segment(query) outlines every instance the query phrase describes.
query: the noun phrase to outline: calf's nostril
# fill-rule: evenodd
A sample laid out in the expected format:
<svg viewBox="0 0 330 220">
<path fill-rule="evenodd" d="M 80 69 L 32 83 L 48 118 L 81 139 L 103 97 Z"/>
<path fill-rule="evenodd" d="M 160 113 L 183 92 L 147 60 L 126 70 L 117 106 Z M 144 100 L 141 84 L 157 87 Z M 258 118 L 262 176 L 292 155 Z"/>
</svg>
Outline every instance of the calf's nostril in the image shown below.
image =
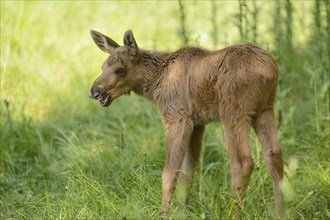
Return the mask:
<svg viewBox="0 0 330 220">
<path fill-rule="evenodd" d="M 99 93 L 98 91 L 94 93 L 94 99 L 96 99 L 100 98 L 100 91 Z"/>
<path fill-rule="evenodd" d="M 92 87 L 89 93 L 89 97 L 93 99 L 97 99 L 100 98 L 101 94 L 99 91 L 95 91 Z"/>
</svg>

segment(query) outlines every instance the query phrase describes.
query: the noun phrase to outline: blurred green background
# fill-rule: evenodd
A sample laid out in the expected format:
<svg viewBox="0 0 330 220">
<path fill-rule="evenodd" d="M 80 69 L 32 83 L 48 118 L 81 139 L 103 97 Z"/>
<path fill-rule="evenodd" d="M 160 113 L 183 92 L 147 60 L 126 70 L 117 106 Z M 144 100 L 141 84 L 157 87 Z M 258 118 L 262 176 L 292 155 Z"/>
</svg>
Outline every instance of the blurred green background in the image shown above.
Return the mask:
<svg viewBox="0 0 330 220">
<path fill-rule="evenodd" d="M 165 145 L 164 132 L 156 107 L 151 103 L 135 95 L 118 98 L 109 108 L 102 108 L 98 103 L 88 98 L 88 92 L 93 81 L 100 73 L 102 63 L 107 56 L 95 46 L 89 34 L 89 29 L 95 29 L 109 36 L 120 44 L 126 30 L 132 29 L 140 48 L 173 51 L 185 45 L 198 46 L 209 49 L 216 49 L 238 43 L 253 42 L 270 51 L 279 64 L 280 76 L 276 107 L 279 140 L 284 152 L 286 176 L 282 186 L 287 203 L 285 219 L 330 219 L 330 116 L 329 111 L 330 35 L 330 1 L 240 1 L 1 1 L 1 93 L 0 114 L 1 118 L 0 157 L 0 219 L 143 219 L 158 218 L 161 198 L 161 174 L 165 157 Z M 235 202 L 230 193 L 229 165 L 224 145 L 222 126 L 218 123 L 211 123 L 207 128 L 203 143 L 203 150 L 189 204 L 184 214 L 178 212 L 175 197 L 171 211 L 171 219 L 227 219 L 233 217 Z M 251 145 L 255 166 L 241 219 L 272 219 L 273 196 L 271 182 L 263 162 L 259 144 L 251 133 Z"/>
</svg>

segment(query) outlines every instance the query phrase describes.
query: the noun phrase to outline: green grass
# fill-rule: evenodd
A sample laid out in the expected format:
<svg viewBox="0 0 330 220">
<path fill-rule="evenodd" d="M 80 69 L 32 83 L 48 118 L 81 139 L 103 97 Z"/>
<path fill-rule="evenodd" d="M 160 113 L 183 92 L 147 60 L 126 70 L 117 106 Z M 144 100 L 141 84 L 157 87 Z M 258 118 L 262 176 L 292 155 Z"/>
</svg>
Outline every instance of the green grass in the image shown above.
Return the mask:
<svg viewBox="0 0 330 220">
<path fill-rule="evenodd" d="M 124 33 L 128 28 L 133 30 L 139 46 L 150 49 L 165 50 L 175 50 L 181 46 L 179 15 L 179 6 L 177 2 L 91 2 L 75 1 L 65 2 L 57 1 L 39 2 L 1 1 L 1 94 L 0 115 L 1 119 L 0 154 L 0 219 L 157 219 L 160 211 L 161 191 L 161 174 L 166 154 L 164 131 L 156 107 L 151 103 L 135 95 L 125 96 L 115 101 L 110 108 L 105 109 L 88 98 L 88 92 L 92 82 L 100 72 L 101 65 L 106 56 L 94 44 L 89 35 L 89 29 L 95 29 L 109 35 L 120 43 Z M 279 130 L 278 135 L 284 153 L 286 177 L 283 186 L 287 206 L 285 219 L 330 219 L 330 166 L 329 62 L 329 34 L 326 29 L 326 3 L 321 4 L 321 28 L 317 29 L 313 26 L 314 12 L 314 1 L 304 2 L 293 2 L 293 52 L 284 47 L 277 49 L 275 34 L 272 17 L 276 3 L 267 4 L 259 3 L 258 43 L 272 52 L 280 64 L 281 76 L 277 104 Z M 233 217 L 235 202 L 230 192 L 229 164 L 224 144 L 222 125 L 212 122 L 206 129 L 201 159 L 196 174 L 189 203 L 184 215 L 180 213 L 175 197 L 171 210 L 171 219 L 227 219 Z M 263 162 L 259 144 L 251 133 L 251 150 L 255 165 L 241 219 L 270 219 L 273 215 L 273 196 L 271 182 Z M 211 2 L 198 1 L 184 2 L 187 30 L 191 44 L 212 49 Z M 239 31 L 235 25 L 239 2 L 217 2 L 218 48 L 240 42 Z"/>
</svg>

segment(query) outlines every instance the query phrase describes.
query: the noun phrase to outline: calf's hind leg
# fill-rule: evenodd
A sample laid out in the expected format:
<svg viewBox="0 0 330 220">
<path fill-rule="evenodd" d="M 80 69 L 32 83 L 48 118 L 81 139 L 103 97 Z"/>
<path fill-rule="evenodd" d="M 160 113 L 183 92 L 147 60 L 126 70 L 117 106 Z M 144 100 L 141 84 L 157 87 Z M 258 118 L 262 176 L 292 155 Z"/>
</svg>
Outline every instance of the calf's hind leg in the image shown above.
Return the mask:
<svg viewBox="0 0 330 220">
<path fill-rule="evenodd" d="M 239 125 L 233 126 L 232 123 L 224 123 L 225 133 L 225 139 L 227 147 L 228 154 L 230 162 L 231 178 L 231 182 L 232 192 L 237 195 L 238 195 L 239 203 L 241 203 L 244 197 L 253 169 L 253 162 L 252 158 L 250 154 L 249 146 L 248 141 L 249 143 L 248 137 L 249 127 L 250 127 L 247 123 L 243 125 Z"/>
<path fill-rule="evenodd" d="M 283 196 L 280 187 L 280 183 L 283 178 L 283 164 L 282 151 L 276 140 L 276 132 L 274 120 L 274 115 L 273 110 L 266 110 L 257 116 L 254 122 L 253 126 L 260 142 L 262 146 L 263 154 L 264 159 L 273 182 L 273 186 L 275 197 L 275 208 L 276 214 L 279 218 L 283 212 L 284 201 L 283 203 Z"/>
</svg>

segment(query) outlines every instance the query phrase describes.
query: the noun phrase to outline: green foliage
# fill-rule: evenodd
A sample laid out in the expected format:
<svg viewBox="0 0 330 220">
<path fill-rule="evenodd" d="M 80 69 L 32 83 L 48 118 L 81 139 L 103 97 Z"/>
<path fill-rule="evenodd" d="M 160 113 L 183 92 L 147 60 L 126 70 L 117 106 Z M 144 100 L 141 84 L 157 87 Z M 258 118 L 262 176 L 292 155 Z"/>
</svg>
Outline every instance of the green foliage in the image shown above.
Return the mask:
<svg viewBox="0 0 330 220">
<path fill-rule="evenodd" d="M 101 65 L 106 56 L 96 48 L 89 35 L 89 29 L 95 29 L 109 35 L 120 43 L 127 28 L 133 30 L 139 46 L 149 49 L 174 50 L 187 43 L 212 49 L 247 41 L 254 41 L 272 52 L 280 65 L 280 86 L 276 105 L 278 113 L 279 139 L 284 152 L 286 177 L 283 183 L 283 191 L 287 202 L 286 219 L 329 219 L 330 189 L 330 151 L 329 76 L 330 66 L 329 1 L 278 1 L 270 2 L 241 0 L 237 2 L 197 1 L 163 2 L 132 2 L 36 1 L 1 1 L 1 32 L 0 175 L 0 219 L 157 219 L 159 215 L 161 195 L 161 174 L 165 157 L 165 144 L 164 131 L 155 106 L 138 96 L 123 97 L 115 101 L 109 109 L 104 109 L 87 97 L 92 82 L 100 72 Z M 230 192 L 229 166 L 221 126 L 215 122 L 207 126 L 202 154 L 188 206 L 184 214 L 179 211 L 175 197 L 171 211 L 173 219 L 226 219 L 234 217 L 235 202 Z M 241 219 L 272 219 L 273 200 L 271 182 L 262 159 L 260 148 L 255 136 L 251 134 L 251 145 L 255 166 Z"/>
</svg>

